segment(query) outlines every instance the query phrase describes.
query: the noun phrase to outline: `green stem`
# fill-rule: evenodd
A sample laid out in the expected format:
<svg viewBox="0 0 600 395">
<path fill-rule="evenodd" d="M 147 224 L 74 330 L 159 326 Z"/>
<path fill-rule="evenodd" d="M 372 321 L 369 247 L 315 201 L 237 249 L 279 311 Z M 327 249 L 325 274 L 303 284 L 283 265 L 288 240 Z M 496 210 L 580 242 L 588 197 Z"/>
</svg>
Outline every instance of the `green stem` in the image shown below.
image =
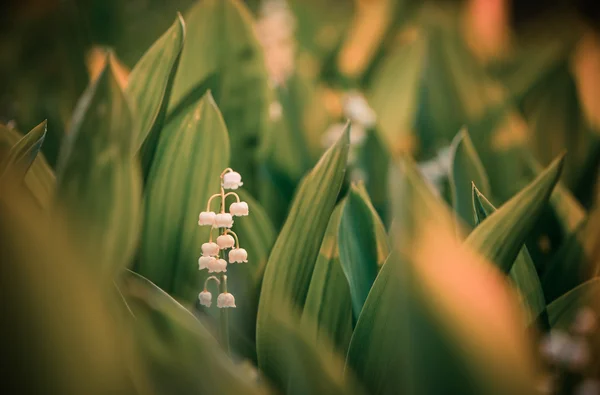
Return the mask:
<svg viewBox="0 0 600 395">
<path fill-rule="evenodd" d="M 230 356 L 229 328 L 228 321 L 228 308 L 220 308 L 220 337 L 222 346 L 226 353 Z M 221 278 L 220 288 L 222 293 L 227 293 L 227 276 L 222 273 Z"/>
</svg>

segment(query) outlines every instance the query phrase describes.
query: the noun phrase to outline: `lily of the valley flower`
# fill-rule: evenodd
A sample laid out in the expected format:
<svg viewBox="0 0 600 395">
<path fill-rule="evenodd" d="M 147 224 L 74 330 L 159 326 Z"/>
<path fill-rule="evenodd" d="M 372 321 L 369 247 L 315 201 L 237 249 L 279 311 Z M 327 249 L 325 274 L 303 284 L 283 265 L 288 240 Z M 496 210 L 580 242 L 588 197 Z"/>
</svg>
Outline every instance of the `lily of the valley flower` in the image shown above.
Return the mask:
<svg viewBox="0 0 600 395">
<path fill-rule="evenodd" d="M 247 203 L 242 201 L 240 202 L 235 202 L 230 205 L 230 213 L 234 216 L 247 216 L 249 213 L 249 208 Z"/>
<path fill-rule="evenodd" d="M 210 307 L 212 303 L 212 294 L 206 290 L 205 290 L 201 292 L 200 292 L 198 296 L 199 301 L 201 305 L 203 305 L 207 307 Z"/>
<path fill-rule="evenodd" d="M 206 257 L 215 256 L 219 254 L 220 249 L 218 245 L 219 244 L 217 244 L 213 242 L 209 242 L 207 243 L 203 243 L 202 246 L 202 255 Z"/>
<path fill-rule="evenodd" d="M 233 295 L 227 292 L 226 292 L 219 294 L 217 301 L 217 306 L 220 308 L 234 308 L 236 307 L 235 303 L 235 299 Z"/>
<path fill-rule="evenodd" d="M 222 185 L 224 189 L 230 189 L 235 190 L 242 186 L 244 184 L 241 180 L 241 175 L 237 172 L 233 171 L 229 171 L 224 174 L 223 177 Z"/>
<path fill-rule="evenodd" d="M 209 225 L 207 226 L 211 226 L 215 223 L 216 213 L 212 212 L 201 212 L 199 215 L 198 225 L 202 226 Z"/>
<path fill-rule="evenodd" d="M 199 266 L 199 270 L 208 269 L 210 266 L 215 264 L 216 258 L 211 256 L 201 256 L 198 261 Z"/>
<path fill-rule="evenodd" d="M 216 260 L 210 262 L 207 268 L 209 273 L 217 273 L 226 272 L 227 270 L 227 263 L 228 262 L 223 259 L 214 259 Z"/>
<path fill-rule="evenodd" d="M 221 249 L 225 249 L 234 247 L 235 243 L 235 240 L 231 235 L 227 234 L 223 234 L 223 235 L 217 237 L 217 243 L 220 248 Z"/>
<path fill-rule="evenodd" d="M 375 126 L 377 118 L 375 111 L 370 107 L 366 99 L 360 92 L 352 91 L 347 94 L 344 100 L 344 112 L 347 118 L 367 128 L 371 128 Z"/>
<path fill-rule="evenodd" d="M 215 220 L 213 226 L 215 228 L 231 228 L 233 225 L 233 218 L 231 214 L 229 213 L 220 213 L 216 215 Z"/>
<path fill-rule="evenodd" d="M 245 249 L 241 248 L 238 248 L 230 250 L 228 255 L 229 257 L 229 261 L 232 263 L 246 263 L 247 261 L 247 252 Z"/>
</svg>

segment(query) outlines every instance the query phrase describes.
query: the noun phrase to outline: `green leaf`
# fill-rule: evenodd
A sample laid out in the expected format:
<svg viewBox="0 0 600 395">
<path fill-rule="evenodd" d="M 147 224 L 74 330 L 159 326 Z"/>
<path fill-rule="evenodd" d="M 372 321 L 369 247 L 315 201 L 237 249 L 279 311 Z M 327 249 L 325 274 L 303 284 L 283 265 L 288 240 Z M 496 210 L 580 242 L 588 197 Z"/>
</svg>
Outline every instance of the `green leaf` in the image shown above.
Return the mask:
<svg viewBox="0 0 600 395">
<path fill-rule="evenodd" d="M 136 271 L 170 294 L 189 302 L 195 300 L 201 283 L 201 276 L 196 263 L 200 253 L 201 245 L 209 239 L 210 227 L 198 227 L 196 218 L 200 212 L 206 210 L 206 205 L 211 195 L 220 191 L 220 173 L 227 167 L 229 155 L 227 129 L 222 117 L 209 92 L 203 98 L 168 124 L 161 135 L 148 179 L 145 206 L 145 217 L 140 256 Z"/>
<path fill-rule="evenodd" d="M 263 360 L 262 370 L 275 385 L 282 394 L 362 394 L 363 392 L 350 374 L 345 375 L 343 369 L 343 362 L 338 355 L 330 352 L 331 348 L 316 344 L 314 340 L 290 309 L 276 302 L 272 305 L 273 309 L 269 315 L 265 316 L 263 323 L 264 335 L 269 341 L 264 345 L 269 347 L 269 358 Z"/>
<path fill-rule="evenodd" d="M 83 246 L 89 255 L 89 260 L 94 263 L 111 278 L 131 261 L 138 238 L 141 204 L 141 183 L 138 164 L 131 154 L 131 132 L 134 127 L 126 98 L 113 74 L 111 62 L 106 62 L 106 66 L 94 84 L 89 87 L 80 100 L 74 113 L 71 130 L 65 139 L 61 148 L 58 167 L 57 204 L 68 213 L 73 235 Z"/>
<path fill-rule="evenodd" d="M 352 305 L 349 286 L 340 262 L 338 243 L 338 233 L 342 212 L 342 206 L 338 205 L 332 214 L 327 227 L 315 265 L 303 311 L 302 320 L 307 332 L 314 340 L 315 344 L 332 344 L 341 355 L 345 355 L 349 344 L 353 329 L 352 316 Z"/>
<path fill-rule="evenodd" d="M 338 237 L 340 261 L 343 271 L 348 281 L 352 300 L 354 323 L 358 317 L 379 269 L 389 254 L 389 246 L 385 229 L 371 203 L 364 185 L 351 185 L 348 195 L 343 204 L 343 212 L 340 223 Z"/>
<path fill-rule="evenodd" d="M 0 168 L 5 174 L 8 169 L 16 171 L 16 176 L 23 179 L 35 160 L 40 150 L 46 135 L 47 129 L 47 121 L 44 121 L 33 129 L 19 140 L 11 149 L 5 161 L 1 164 Z"/>
<path fill-rule="evenodd" d="M 135 105 L 137 110 L 135 114 L 139 123 L 138 127 L 133 136 L 133 151 L 138 152 L 141 148 L 141 157 L 143 173 L 147 177 L 163 125 L 173 83 L 176 73 L 185 38 L 185 24 L 180 14 L 178 17 L 171 27 L 151 46 L 134 67 L 129 76 L 126 93 Z"/>
<path fill-rule="evenodd" d="M 530 323 L 536 320 L 544 311 L 546 307 L 546 303 L 543 290 L 534 264 L 526 246 L 523 246 L 519 252 L 511 269 L 509 275 L 510 278 L 517 289 L 528 314 L 528 322 Z M 473 187 L 472 198 L 476 214 L 476 221 L 478 225 L 486 220 L 487 217 L 497 210 L 476 187 Z"/>
<path fill-rule="evenodd" d="M 501 207 L 471 233 L 465 242 L 473 249 L 478 252 L 489 261 L 493 262 L 505 273 L 509 272 L 525 240 L 543 209 L 549 198 L 551 193 L 559 178 L 563 162 L 563 157 L 556 160 L 528 186 Z"/>
<path fill-rule="evenodd" d="M 554 301 L 548 305 L 548 314 L 551 327 L 565 330 L 569 328 L 573 322 L 580 308 L 588 306 L 597 306 L 597 302 L 600 297 L 600 278 L 594 278 L 578 286 Z"/>
<path fill-rule="evenodd" d="M 259 365 L 264 366 L 268 363 L 272 349 L 265 324 L 272 312 L 272 304 L 281 302 L 292 303 L 296 308 L 303 309 L 319 250 L 344 177 L 349 147 L 349 125 L 346 129 L 340 138 L 324 155 L 302 182 L 293 203 L 287 219 L 276 241 L 268 261 L 263 281 L 257 321 L 257 349 Z"/>
<path fill-rule="evenodd" d="M 491 192 L 489 182 L 487 175 L 471 139 L 466 129 L 462 129 L 457 135 L 452 143 L 450 154 L 451 158 L 450 183 L 454 210 L 462 220 L 472 228 L 476 226 L 475 218 L 473 216 L 472 184 L 474 183 L 486 196 L 490 196 Z"/>
<path fill-rule="evenodd" d="M 135 318 L 132 322 L 136 340 L 151 382 L 152 391 L 173 394 L 210 393 L 232 394 L 236 393 L 251 394 L 262 394 L 267 392 L 249 377 L 242 374 L 240 370 L 219 347 L 218 342 L 191 313 L 166 293 L 144 277 L 132 272 L 128 271 L 120 287 L 125 297 L 126 302 Z"/>
<path fill-rule="evenodd" d="M 250 14 L 242 2 L 238 0 L 204 0 L 196 3 L 185 15 L 187 31 L 186 44 L 183 50 L 179 67 L 175 80 L 168 112 L 178 111 L 181 104 L 197 98 L 201 91 L 196 90 L 211 74 L 216 76 L 212 89 L 215 100 L 221 110 L 230 135 L 231 151 L 236 154 L 231 157 L 231 168 L 244 170 L 246 181 L 250 187 L 255 188 L 256 184 L 252 180 L 256 172 L 254 157 L 257 148 L 267 127 L 268 119 L 268 107 L 270 103 L 268 77 L 261 48 L 255 33 L 254 22 Z"/>
</svg>

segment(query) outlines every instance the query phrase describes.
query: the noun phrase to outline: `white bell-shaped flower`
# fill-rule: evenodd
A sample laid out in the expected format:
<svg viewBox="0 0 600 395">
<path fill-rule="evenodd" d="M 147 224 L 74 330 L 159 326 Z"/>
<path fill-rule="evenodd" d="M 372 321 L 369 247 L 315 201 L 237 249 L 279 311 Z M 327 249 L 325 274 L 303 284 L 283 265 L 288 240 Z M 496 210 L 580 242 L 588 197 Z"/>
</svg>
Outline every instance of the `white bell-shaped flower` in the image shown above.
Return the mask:
<svg viewBox="0 0 600 395">
<path fill-rule="evenodd" d="M 221 293 L 218 297 L 217 302 L 217 306 L 220 308 L 234 308 L 236 307 L 235 303 L 235 299 L 233 295 L 227 292 L 223 293 Z"/>
<path fill-rule="evenodd" d="M 217 239 L 217 243 L 220 248 L 220 249 L 224 249 L 231 248 L 235 245 L 235 240 L 231 235 L 227 234 L 223 235 L 220 235 Z"/>
<path fill-rule="evenodd" d="M 216 256 L 218 255 L 220 250 L 218 244 L 217 244 L 213 242 L 209 242 L 207 243 L 203 243 L 202 246 L 202 255 L 206 257 L 212 256 Z"/>
<path fill-rule="evenodd" d="M 228 262 L 223 259 L 214 259 L 216 260 L 212 261 L 208 267 L 208 272 L 211 273 L 217 273 L 226 272 L 227 270 L 227 263 Z"/>
<path fill-rule="evenodd" d="M 358 92 L 351 92 L 345 97 L 344 104 L 344 112 L 346 117 L 368 128 L 375 126 L 377 118 L 375 111 L 371 108 L 363 95 Z"/>
<path fill-rule="evenodd" d="M 201 256 L 198 261 L 199 266 L 199 270 L 208 269 L 211 264 L 211 262 L 216 260 L 217 259 L 211 256 Z"/>
<path fill-rule="evenodd" d="M 221 213 L 216 215 L 215 221 L 213 227 L 216 228 L 231 228 L 233 224 L 233 218 L 231 214 L 229 213 Z"/>
<path fill-rule="evenodd" d="M 216 215 L 214 212 L 201 212 L 199 215 L 198 225 L 202 226 L 206 225 L 211 226 L 213 225 L 215 221 Z"/>
<path fill-rule="evenodd" d="M 230 213 L 234 216 L 247 216 L 249 213 L 249 208 L 247 203 L 242 201 L 243 202 L 235 202 L 230 205 Z"/>
<path fill-rule="evenodd" d="M 247 259 L 248 255 L 246 250 L 242 248 L 237 248 L 231 250 L 228 255 L 229 257 L 229 261 L 232 263 L 243 263 L 247 262 Z"/>
<path fill-rule="evenodd" d="M 238 172 L 233 171 L 229 172 L 228 172 L 223 175 L 223 180 L 222 185 L 224 189 L 230 189 L 235 190 L 242 186 L 244 184 L 241 180 L 241 176 Z"/>
<path fill-rule="evenodd" d="M 212 303 L 212 294 L 206 290 L 199 293 L 198 297 L 200 304 L 206 306 L 206 307 L 210 307 Z"/>
</svg>

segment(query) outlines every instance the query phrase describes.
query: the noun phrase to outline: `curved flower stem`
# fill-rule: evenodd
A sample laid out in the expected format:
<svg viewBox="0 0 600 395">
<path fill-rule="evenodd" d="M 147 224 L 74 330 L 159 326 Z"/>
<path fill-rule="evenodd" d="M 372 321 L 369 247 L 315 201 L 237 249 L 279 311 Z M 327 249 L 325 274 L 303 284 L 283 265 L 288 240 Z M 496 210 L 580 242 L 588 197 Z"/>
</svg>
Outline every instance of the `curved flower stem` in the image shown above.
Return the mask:
<svg viewBox="0 0 600 395">
<path fill-rule="evenodd" d="M 232 234 L 234 236 L 236 243 L 235 245 L 237 249 L 238 248 L 240 247 L 239 245 L 239 241 L 238 237 L 236 233 L 228 229 L 226 229 L 224 233 L 225 234 Z"/>
<path fill-rule="evenodd" d="M 236 197 L 237 203 L 240 203 L 240 198 L 238 194 L 234 192 L 229 192 L 224 195 L 224 199 L 228 196 L 232 195 Z"/>
<path fill-rule="evenodd" d="M 216 281 L 217 285 L 220 285 L 221 283 L 221 281 L 215 276 L 210 276 L 205 280 L 204 287 L 204 291 L 207 291 L 208 282 L 212 279 L 212 280 Z"/>
<path fill-rule="evenodd" d="M 222 194 L 216 194 L 212 195 L 209 199 L 207 205 L 207 207 L 206 211 L 209 212 L 210 210 L 210 205 L 212 201 L 215 197 L 222 197 Z"/>
<path fill-rule="evenodd" d="M 219 229 L 217 228 L 211 227 L 209 237 L 209 242 L 212 242 L 213 240 L 213 230 L 215 229 Z"/>
<path fill-rule="evenodd" d="M 222 179 L 226 173 L 231 172 L 233 172 L 233 169 L 229 168 L 227 168 L 221 173 L 220 178 Z"/>
</svg>

